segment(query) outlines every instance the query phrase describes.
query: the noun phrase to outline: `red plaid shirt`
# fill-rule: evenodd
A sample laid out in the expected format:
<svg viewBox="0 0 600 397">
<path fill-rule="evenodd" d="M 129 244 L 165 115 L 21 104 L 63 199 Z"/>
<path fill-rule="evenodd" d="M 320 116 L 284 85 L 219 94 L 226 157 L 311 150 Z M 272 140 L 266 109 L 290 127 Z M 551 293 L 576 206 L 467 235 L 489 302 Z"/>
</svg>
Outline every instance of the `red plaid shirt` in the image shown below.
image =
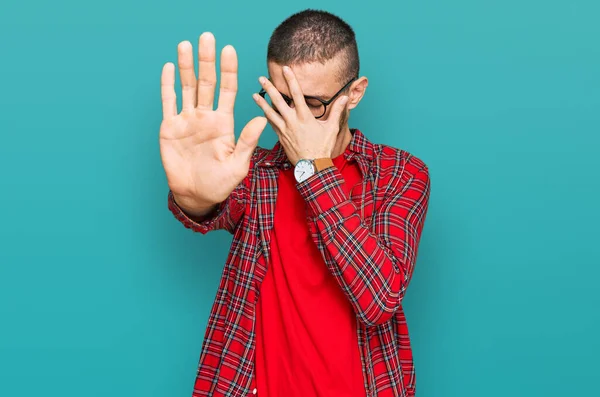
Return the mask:
<svg viewBox="0 0 600 397">
<path fill-rule="evenodd" d="M 407 325 L 401 303 L 412 275 L 421 233 L 427 212 L 430 187 L 428 169 L 424 162 L 406 151 L 369 142 L 359 130 L 354 129 L 346 156 L 349 161 L 357 160 L 364 182 L 348 196 L 342 188 L 343 177 L 336 167 L 328 168 L 296 185 L 307 204 L 306 220 L 314 240 L 331 272 L 354 308 L 358 326 L 358 338 L 367 397 L 399 396 L 415 396 L 415 373 Z M 276 200 L 278 169 L 291 166 L 279 141 L 271 150 L 257 148 L 252 159 L 248 175 L 208 219 L 198 223 L 187 217 L 174 201 L 170 191 L 168 204 L 175 217 L 187 227 L 204 234 L 212 230 L 225 229 L 234 236 L 208 323 L 200 358 L 193 396 L 251 396 L 256 394 L 254 371 L 255 343 L 255 305 L 259 296 L 261 283 L 267 271 Z"/>
</svg>

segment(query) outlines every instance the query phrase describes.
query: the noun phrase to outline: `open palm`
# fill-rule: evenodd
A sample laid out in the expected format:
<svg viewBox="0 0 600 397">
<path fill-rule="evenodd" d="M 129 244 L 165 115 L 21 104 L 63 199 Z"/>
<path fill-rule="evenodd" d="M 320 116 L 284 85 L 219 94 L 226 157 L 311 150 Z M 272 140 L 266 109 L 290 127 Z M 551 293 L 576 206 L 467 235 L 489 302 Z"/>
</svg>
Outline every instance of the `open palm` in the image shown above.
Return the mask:
<svg viewBox="0 0 600 397">
<path fill-rule="evenodd" d="M 267 121 L 264 117 L 256 117 L 246 124 L 237 142 L 234 133 L 234 106 L 237 89 L 237 73 L 238 63 L 235 49 L 231 46 L 224 47 L 221 54 L 221 74 L 220 89 L 217 109 L 213 110 L 216 82 L 215 55 L 216 51 L 214 35 L 205 32 L 199 38 L 199 72 L 197 80 L 194 68 L 193 49 L 191 43 L 184 41 L 178 45 L 178 62 L 182 91 L 182 112 L 177 113 L 176 95 L 174 86 L 175 78 L 175 67 L 173 63 L 166 63 L 163 68 L 161 79 L 161 92 L 163 111 L 163 120 L 160 127 L 160 152 L 169 187 L 180 205 L 190 211 L 205 208 L 223 201 L 247 175 L 251 157 Z"/>
</svg>

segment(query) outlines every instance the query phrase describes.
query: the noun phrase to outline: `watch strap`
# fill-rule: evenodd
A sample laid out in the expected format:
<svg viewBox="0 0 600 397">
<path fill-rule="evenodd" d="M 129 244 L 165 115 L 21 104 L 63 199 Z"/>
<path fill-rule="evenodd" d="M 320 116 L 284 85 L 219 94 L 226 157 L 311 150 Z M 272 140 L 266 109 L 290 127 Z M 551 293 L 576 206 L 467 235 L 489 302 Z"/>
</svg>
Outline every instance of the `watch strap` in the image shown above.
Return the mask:
<svg viewBox="0 0 600 397">
<path fill-rule="evenodd" d="M 321 171 L 327 168 L 335 166 L 331 158 L 319 158 L 313 160 L 313 163 L 317 172 Z"/>
</svg>

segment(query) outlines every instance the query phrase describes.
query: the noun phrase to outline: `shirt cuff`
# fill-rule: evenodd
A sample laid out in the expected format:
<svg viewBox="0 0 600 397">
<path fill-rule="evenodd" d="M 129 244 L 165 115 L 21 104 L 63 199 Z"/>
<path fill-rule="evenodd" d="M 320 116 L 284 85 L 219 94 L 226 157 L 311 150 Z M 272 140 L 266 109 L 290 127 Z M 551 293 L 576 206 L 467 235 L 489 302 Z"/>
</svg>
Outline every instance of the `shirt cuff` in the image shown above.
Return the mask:
<svg viewBox="0 0 600 397">
<path fill-rule="evenodd" d="M 310 177 L 302 182 L 296 184 L 299 192 L 306 202 L 308 211 L 311 216 L 316 217 L 326 212 L 344 202 L 348 199 L 343 189 L 344 178 L 338 168 L 334 166 L 320 171 Z"/>
<path fill-rule="evenodd" d="M 174 199 L 172 191 L 169 191 L 168 198 L 168 207 L 178 221 L 179 220 L 185 227 L 204 234 L 215 228 L 215 223 L 225 216 L 226 211 L 225 210 L 227 200 L 225 200 L 219 204 L 216 208 L 200 220 L 193 220 L 181 209 Z"/>
</svg>

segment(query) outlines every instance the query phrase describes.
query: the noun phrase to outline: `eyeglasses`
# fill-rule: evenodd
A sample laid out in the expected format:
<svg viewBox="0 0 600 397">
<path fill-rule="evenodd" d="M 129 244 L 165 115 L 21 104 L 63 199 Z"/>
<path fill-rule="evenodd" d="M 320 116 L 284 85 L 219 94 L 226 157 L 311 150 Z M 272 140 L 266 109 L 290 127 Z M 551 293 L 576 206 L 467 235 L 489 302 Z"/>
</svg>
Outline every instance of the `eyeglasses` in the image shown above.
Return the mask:
<svg viewBox="0 0 600 397">
<path fill-rule="evenodd" d="M 304 96 L 305 101 L 307 105 L 314 117 L 318 119 L 324 116 L 326 112 L 327 106 L 331 104 L 348 86 L 358 78 L 354 77 L 339 90 L 333 97 L 326 101 L 316 97 L 310 96 Z M 281 93 L 280 94 L 289 107 L 293 103 L 293 99 Z M 262 88 L 259 93 L 260 96 L 266 99 L 267 92 Z"/>
</svg>

